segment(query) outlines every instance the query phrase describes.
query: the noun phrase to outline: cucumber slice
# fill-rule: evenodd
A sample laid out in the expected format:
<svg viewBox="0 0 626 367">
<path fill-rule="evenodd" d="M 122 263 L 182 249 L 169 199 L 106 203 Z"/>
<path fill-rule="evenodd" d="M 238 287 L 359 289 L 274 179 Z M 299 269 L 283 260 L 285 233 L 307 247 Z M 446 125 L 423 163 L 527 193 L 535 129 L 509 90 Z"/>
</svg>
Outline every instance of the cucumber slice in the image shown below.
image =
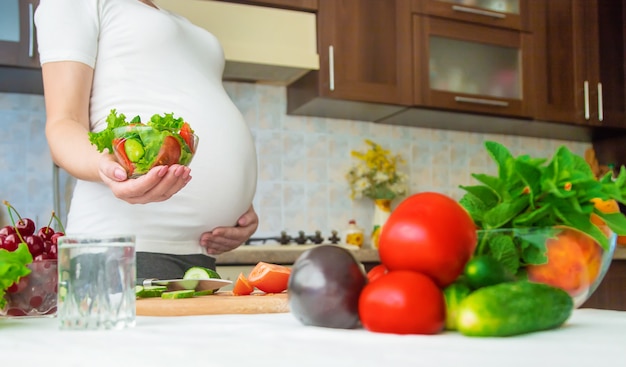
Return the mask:
<svg viewBox="0 0 626 367">
<path fill-rule="evenodd" d="M 178 291 L 174 291 L 164 292 L 161 294 L 161 298 L 166 299 L 175 299 L 190 298 L 194 297 L 195 290 L 180 290 Z"/>
<path fill-rule="evenodd" d="M 191 267 L 184 273 L 183 279 L 221 279 L 221 276 L 215 271 L 211 269 L 202 267 Z"/>
<path fill-rule="evenodd" d="M 140 286 L 136 286 L 136 297 L 140 298 L 159 297 L 167 290 L 167 287 L 163 286 L 150 286 L 146 287 Z M 138 287 L 142 288 L 138 290 Z"/>
<path fill-rule="evenodd" d="M 205 290 L 201 291 L 195 291 L 194 293 L 194 297 L 202 296 L 211 295 L 215 293 L 215 290 Z"/>
</svg>

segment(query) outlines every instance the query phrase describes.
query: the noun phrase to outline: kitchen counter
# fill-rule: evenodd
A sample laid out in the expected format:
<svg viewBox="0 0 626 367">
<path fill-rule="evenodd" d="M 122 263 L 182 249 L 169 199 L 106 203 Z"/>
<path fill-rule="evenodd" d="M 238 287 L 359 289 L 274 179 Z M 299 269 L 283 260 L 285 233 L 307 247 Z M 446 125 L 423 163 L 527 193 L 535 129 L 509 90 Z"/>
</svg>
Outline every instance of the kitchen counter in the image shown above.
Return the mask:
<svg viewBox="0 0 626 367">
<path fill-rule="evenodd" d="M 626 260 L 626 246 L 617 246 L 614 253 L 613 259 L 622 260 Z"/>
<path fill-rule="evenodd" d="M 303 245 L 291 244 L 289 245 L 270 244 L 266 245 L 254 245 L 242 246 L 232 251 L 216 256 L 216 262 L 217 266 L 232 265 L 253 265 L 260 261 L 278 264 L 284 264 L 291 265 L 306 250 L 319 245 Z M 341 246 L 350 250 L 354 255 L 356 259 L 362 263 L 379 263 L 378 250 L 369 248 L 359 248 L 352 246 Z"/>
<path fill-rule="evenodd" d="M 218 266 L 231 265 L 253 265 L 260 261 L 281 264 L 293 264 L 300 254 L 311 247 L 320 245 L 277 245 L 271 244 L 268 245 L 241 246 L 235 250 L 216 256 L 216 263 Z M 357 260 L 363 263 L 379 263 L 379 258 L 377 249 L 367 248 L 358 249 L 350 246 L 342 246 L 351 250 Z M 626 246 L 617 246 L 613 258 L 617 260 L 626 260 Z"/>
<path fill-rule="evenodd" d="M 301 325 L 290 313 L 273 314 L 170 317 L 138 317 L 136 328 L 117 331 L 59 331 L 56 318 L 0 319 L 0 353 L 2 365 L 37 366 L 53 365 L 102 367 L 121 366 L 213 366 L 299 366 L 357 366 L 361 367 L 406 366 L 448 367 L 467 366 L 496 367 L 561 366 L 617 366 L 623 364 L 623 348 L 626 343 L 626 312 L 585 309 L 578 309 L 562 328 L 507 338 L 472 338 L 449 332 L 432 336 L 416 335 L 404 336 L 374 333 L 362 329 L 352 330 L 328 329 Z"/>
</svg>

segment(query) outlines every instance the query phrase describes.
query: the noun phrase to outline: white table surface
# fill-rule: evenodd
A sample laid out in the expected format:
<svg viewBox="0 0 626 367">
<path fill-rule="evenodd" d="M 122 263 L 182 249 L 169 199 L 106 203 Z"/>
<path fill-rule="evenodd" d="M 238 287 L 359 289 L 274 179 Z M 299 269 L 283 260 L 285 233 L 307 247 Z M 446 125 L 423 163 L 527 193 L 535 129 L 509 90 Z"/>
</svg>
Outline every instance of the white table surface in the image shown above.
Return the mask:
<svg viewBox="0 0 626 367">
<path fill-rule="evenodd" d="M 328 329 L 301 325 L 291 314 L 228 315 L 177 317 L 138 317 L 136 328 L 117 331 L 60 331 L 55 318 L 0 319 L 0 366 L 65 366 L 116 366 L 183 367 L 192 366 L 288 366 L 292 367 L 365 366 L 385 367 L 398 366 L 504 367 L 517 366 L 531 367 L 546 366 L 562 367 L 583 366 L 587 367 L 626 366 L 626 312 L 586 309 L 576 310 L 561 329 L 504 338 L 471 338 L 448 332 L 433 336 L 378 334 L 361 329 L 353 330 Z"/>
</svg>

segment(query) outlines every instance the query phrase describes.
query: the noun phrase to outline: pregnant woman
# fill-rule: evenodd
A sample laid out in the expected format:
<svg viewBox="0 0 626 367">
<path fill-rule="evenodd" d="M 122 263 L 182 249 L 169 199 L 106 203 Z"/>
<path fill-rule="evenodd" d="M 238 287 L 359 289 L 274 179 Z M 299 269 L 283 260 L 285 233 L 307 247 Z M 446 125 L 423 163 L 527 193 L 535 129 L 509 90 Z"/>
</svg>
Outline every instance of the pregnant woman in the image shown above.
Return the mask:
<svg viewBox="0 0 626 367">
<path fill-rule="evenodd" d="M 178 278 L 191 266 L 215 267 L 214 255 L 234 249 L 250 237 L 258 227 L 258 218 L 252 206 L 257 176 L 257 163 L 253 138 L 242 116 L 224 90 L 222 76 L 225 61 L 221 46 L 214 36 L 180 16 L 159 8 L 149 0 L 41 0 L 35 18 L 43 76 L 46 111 L 46 134 L 54 162 L 77 178 L 68 216 L 67 234 L 135 234 L 136 240 L 138 278 Z M 178 165 L 153 167 L 146 175 L 128 180 L 124 170 L 108 152 L 101 153 L 89 142 L 88 132 L 98 132 L 106 127 L 106 118 L 113 109 L 130 117 L 139 116 L 147 122 L 153 114 L 173 113 L 189 122 L 199 137 L 198 149 L 190 167 Z"/>
</svg>

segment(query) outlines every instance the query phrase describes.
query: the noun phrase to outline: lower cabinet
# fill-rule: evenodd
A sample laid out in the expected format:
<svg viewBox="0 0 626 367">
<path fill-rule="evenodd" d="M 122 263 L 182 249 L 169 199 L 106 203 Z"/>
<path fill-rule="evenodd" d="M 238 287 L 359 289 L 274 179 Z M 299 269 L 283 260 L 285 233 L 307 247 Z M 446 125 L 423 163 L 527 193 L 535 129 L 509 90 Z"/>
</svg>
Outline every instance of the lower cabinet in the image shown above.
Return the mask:
<svg viewBox="0 0 626 367">
<path fill-rule="evenodd" d="M 604 279 L 592 296 L 580 307 L 584 308 L 592 308 L 614 310 L 626 311 L 626 259 L 615 259 L 612 263 Z"/>
</svg>

